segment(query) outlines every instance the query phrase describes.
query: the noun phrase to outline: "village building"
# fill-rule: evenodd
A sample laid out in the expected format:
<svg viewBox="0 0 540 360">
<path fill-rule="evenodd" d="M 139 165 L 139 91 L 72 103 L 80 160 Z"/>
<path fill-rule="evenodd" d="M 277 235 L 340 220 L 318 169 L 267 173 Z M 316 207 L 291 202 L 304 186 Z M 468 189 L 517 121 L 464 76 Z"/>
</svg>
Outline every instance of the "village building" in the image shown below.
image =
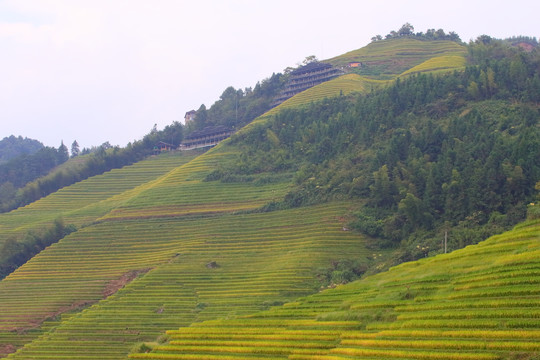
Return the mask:
<svg viewBox="0 0 540 360">
<path fill-rule="evenodd" d="M 189 150 L 199 148 L 215 146 L 216 145 L 223 140 L 231 136 L 234 132 L 233 130 L 227 127 L 222 125 L 217 125 L 219 126 L 205 127 L 204 129 L 192 132 L 180 145 L 180 150 Z"/>
<path fill-rule="evenodd" d="M 190 122 L 194 121 L 196 113 L 196 111 L 195 110 L 191 110 L 185 113 L 184 121 L 184 124 L 188 124 Z"/>
<path fill-rule="evenodd" d="M 297 94 L 314 86 L 332 79 L 343 74 L 343 71 L 329 64 L 315 61 L 292 71 L 290 74 L 290 78 L 286 87 L 274 101 L 271 106 L 276 106 L 280 104 L 284 101 Z"/>
<path fill-rule="evenodd" d="M 176 146 L 172 144 L 167 143 L 162 141 L 159 141 L 154 147 L 153 149 L 155 154 L 159 154 L 159 153 L 171 151 L 176 149 Z"/>
</svg>

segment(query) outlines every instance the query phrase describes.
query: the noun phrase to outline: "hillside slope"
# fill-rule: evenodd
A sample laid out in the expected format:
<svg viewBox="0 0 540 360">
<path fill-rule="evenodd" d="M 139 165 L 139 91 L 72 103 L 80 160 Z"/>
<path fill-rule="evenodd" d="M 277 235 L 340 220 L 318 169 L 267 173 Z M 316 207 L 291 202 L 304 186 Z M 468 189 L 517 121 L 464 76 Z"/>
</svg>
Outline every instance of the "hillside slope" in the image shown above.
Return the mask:
<svg viewBox="0 0 540 360">
<path fill-rule="evenodd" d="M 139 343 L 153 341 L 169 329 L 188 326 L 197 322 L 248 315 L 318 291 L 330 282 L 339 283 L 380 265 L 392 250 L 367 249 L 366 243 L 373 240 L 348 229 L 349 214 L 357 212 L 366 201 L 361 196 L 371 192 L 399 203 L 407 192 L 416 193 L 424 181 L 412 181 L 411 173 L 420 176 L 426 172 L 406 171 L 405 165 L 420 167 L 422 161 L 404 161 L 407 148 L 425 162 L 432 162 L 419 151 L 427 147 L 434 161 L 442 150 L 458 144 L 441 168 L 454 175 L 452 164 L 468 152 L 459 136 L 450 136 L 451 143 L 438 136 L 436 145 L 425 141 L 440 127 L 468 135 L 470 124 L 487 122 L 507 103 L 500 101 L 492 112 L 474 112 L 474 107 L 493 107 L 489 101 L 457 110 L 436 125 L 424 119 L 428 114 L 440 119 L 453 100 L 468 100 L 464 86 L 449 77 L 448 84 L 434 76 L 422 75 L 367 96 L 339 96 L 346 93 L 367 92 L 381 82 L 354 73 L 317 86 L 274 109 L 279 116 L 262 116 L 213 149 L 199 156 L 173 155 L 151 159 L 75 184 L 21 209 L 0 216 L 0 231 L 12 237 L 40 229 L 59 217 L 79 228 L 29 261 L 0 282 L 0 353 L 11 359 L 125 359 L 132 348 L 146 349 Z M 315 337 L 304 343 L 287 342 L 286 348 L 316 348 L 319 341 L 326 344 L 319 354 L 327 356 L 340 340 L 343 329 L 361 329 L 373 313 L 388 322 L 395 322 L 397 314 L 384 300 L 419 299 L 432 293 L 403 294 L 403 288 L 435 291 L 424 283 L 417 289 L 413 285 L 396 283 L 389 294 L 366 282 L 315 297 L 313 308 L 310 299 L 254 317 L 265 326 L 264 317 L 283 311 L 273 323 L 276 333 L 291 325 L 284 333 L 304 337 L 303 328 Z M 503 125 L 495 124 L 497 137 L 512 146 L 522 131 L 532 135 L 537 115 L 534 105 L 518 105 L 510 109 Z M 387 70 L 393 75 L 418 66 L 414 72 L 441 67 L 440 61 L 429 61 L 430 57 L 456 57 L 461 48 L 447 51 L 425 50 L 406 66 Z M 393 160 L 399 167 L 391 175 L 400 189 L 394 193 L 377 191 L 374 173 L 382 164 L 369 162 Z M 367 301 L 380 290 L 381 311 L 355 310 L 349 319 L 340 291 L 356 294 L 348 301 Z M 201 338 L 172 354 L 149 355 L 168 359 L 202 346 Z M 252 352 L 251 348 L 238 349 L 233 340 L 216 346 L 239 352 Z M 213 349 L 207 348 L 206 354 L 186 354 L 186 358 L 214 358 Z M 460 168 L 454 179 L 454 188 L 463 189 L 460 174 L 472 175 Z M 292 355 L 282 348 L 266 355 L 270 358 Z M 533 151 L 528 153 L 526 165 L 536 171 Z M 454 285 L 443 278 L 441 297 Z M 526 147 L 535 142 L 524 137 L 516 151 Z M 355 154 L 351 159 L 335 157 L 338 149 L 346 149 L 340 154 Z M 368 147 L 380 139 L 387 140 L 380 149 Z M 218 329 L 229 336 L 242 338 L 244 334 Z M 404 129 L 410 118 L 415 126 L 408 135 Z M 383 118 L 369 108 L 386 111 Z M 400 139 L 418 143 L 415 149 Z M 389 59 L 396 54 L 395 49 L 387 51 Z M 251 339 L 259 336 L 255 325 Z M 173 348 L 161 348 L 157 351 L 177 351 Z M 337 301 L 325 302 L 326 294 Z M 518 183 L 507 191 L 520 190 Z M 402 100 L 400 104 L 394 101 L 396 93 Z M 514 163 L 505 163 L 506 168 L 512 170 Z M 231 321 L 225 329 L 237 327 Z M 325 100 L 309 107 L 314 100 Z M 478 151 L 480 156 L 491 151 Z"/>
<path fill-rule="evenodd" d="M 169 342 L 163 345 L 157 345 L 152 353 L 133 353 L 131 359 L 250 359 L 254 358 L 335 360 L 344 359 L 537 359 L 540 354 L 540 220 L 520 225 L 510 232 L 493 237 L 479 244 L 455 252 L 400 265 L 386 272 L 263 312 L 230 320 L 209 321 L 168 332 Z"/>
<path fill-rule="evenodd" d="M 367 266 L 369 261 L 363 238 L 351 232 L 343 231 L 344 219 L 352 204 L 343 202 L 308 208 L 267 213 L 251 212 L 265 204 L 284 195 L 290 183 L 288 176 L 271 179 L 265 176 L 250 182 L 225 183 L 204 180 L 218 163 L 226 163 L 235 147 L 220 147 L 206 153 L 156 179 L 120 193 L 106 195 L 92 189 L 112 190 L 123 186 L 123 176 L 114 178 L 110 175 L 89 179 L 85 188 L 89 191 L 84 197 L 104 200 L 64 212 L 86 226 L 51 246 L 0 282 L 0 348 L 5 353 L 21 348 L 8 358 L 39 359 L 77 358 L 112 359 L 125 357 L 136 342 L 152 340 L 169 328 L 188 325 L 195 321 L 253 312 L 274 304 L 283 303 L 317 290 L 322 284 L 315 279 L 316 268 L 329 268 L 334 261 L 359 258 Z M 22 225 L 26 213 L 37 207 L 55 209 L 74 203 L 81 185 L 76 184 L 19 211 Z"/>
</svg>

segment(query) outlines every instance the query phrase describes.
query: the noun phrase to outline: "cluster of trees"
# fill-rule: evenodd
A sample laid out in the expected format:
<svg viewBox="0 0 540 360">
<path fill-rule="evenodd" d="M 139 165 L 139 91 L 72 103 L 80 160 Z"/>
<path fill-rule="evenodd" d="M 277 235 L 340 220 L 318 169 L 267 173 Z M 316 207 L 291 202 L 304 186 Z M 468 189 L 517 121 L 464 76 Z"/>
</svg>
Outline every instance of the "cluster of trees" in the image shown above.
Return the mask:
<svg viewBox="0 0 540 360">
<path fill-rule="evenodd" d="M 4 163 L 12 159 L 21 155 L 28 154 L 33 154 L 45 146 L 42 143 L 36 140 L 21 137 L 21 136 L 16 137 L 12 135 L 1 140 L 0 141 L 0 164 Z"/>
<path fill-rule="evenodd" d="M 357 229 L 378 239 L 378 245 L 393 246 L 402 244 L 401 260 L 410 260 L 440 249 L 440 234 L 443 230 L 450 231 L 449 249 L 454 249 L 480 240 L 524 218 L 527 204 L 533 196 L 535 183 L 540 179 L 540 136 L 538 102 L 540 98 L 540 57 L 538 51 L 524 52 L 507 46 L 503 58 L 473 59 L 478 65 L 469 66 L 466 70 L 442 76 L 423 74 L 396 81 L 393 86 L 362 96 L 329 99 L 304 109 L 292 109 L 280 112 L 272 120 L 233 137 L 233 142 L 242 147 L 242 153 L 232 167 L 217 169 L 212 178 L 231 179 L 236 174 L 294 172 L 296 186 L 281 203 L 272 204 L 269 208 L 295 206 L 331 200 L 335 198 L 355 198 L 365 205 L 352 223 Z"/>
<path fill-rule="evenodd" d="M 316 276 L 319 282 L 320 288 L 334 287 L 340 284 L 345 284 L 353 281 L 359 278 L 368 270 L 368 266 L 365 264 L 365 260 L 359 261 L 360 260 L 342 259 L 337 261 L 333 261 L 330 267 L 322 268 L 317 269 Z"/>
<path fill-rule="evenodd" d="M 51 244 L 55 243 L 76 230 L 75 226 L 71 225 L 65 225 L 64 220 L 60 218 L 55 220 L 53 225 L 48 229 L 39 233 L 31 232 L 27 233 L 21 241 L 16 241 L 16 238 L 8 238 L 0 248 L 0 280 L 8 275 Z"/>
<path fill-rule="evenodd" d="M 194 123 L 187 125 L 186 135 L 193 131 L 202 129 L 207 126 L 225 125 L 230 128 L 238 128 L 243 126 L 270 109 L 273 99 L 277 96 L 284 85 L 287 77 L 278 73 L 256 84 L 254 88 L 236 89 L 230 85 L 219 98 L 208 110 L 204 104 L 197 110 Z"/>
<path fill-rule="evenodd" d="M 407 22 L 403 25 L 402 25 L 400 29 L 396 31 L 393 30 L 384 37 L 384 39 L 388 39 L 401 38 L 405 37 L 417 39 L 422 40 L 448 40 L 458 42 L 462 42 L 458 34 L 452 31 L 447 34 L 443 29 L 428 29 L 425 33 L 421 32 L 414 33 L 414 26 Z M 384 40 L 381 35 L 377 35 L 371 38 L 372 42 Z"/>
</svg>

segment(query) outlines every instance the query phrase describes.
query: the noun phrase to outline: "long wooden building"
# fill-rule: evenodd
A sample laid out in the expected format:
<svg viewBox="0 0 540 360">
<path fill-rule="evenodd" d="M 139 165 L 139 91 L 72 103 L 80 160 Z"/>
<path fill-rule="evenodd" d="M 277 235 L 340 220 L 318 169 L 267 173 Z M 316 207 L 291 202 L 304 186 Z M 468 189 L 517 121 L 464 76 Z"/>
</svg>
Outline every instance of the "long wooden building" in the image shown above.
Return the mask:
<svg viewBox="0 0 540 360">
<path fill-rule="evenodd" d="M 290 78 L 287 84 L 287 86 L 274 101 L 271 105 L 276 106 L 293 96 L 316 85 L 332 79 L 343 74 L 343 71 L 329 64 L 315 61 L 317 62 L 312 62 L 295 70 L 290 73 Z"/>
<path fill-rule="evenodd" d="M 188 135 L 184 141 L 180 145 L 180 150 L 189 150 L 199 148 L 214 146 L 218 144 L 221 141 L 231 136 L 234 132 L 233 130 L 227 127 L 222 125 L 217 125 L 219 126 L 205 127 L 204 129 L 195 131 Z"/>
</svg>

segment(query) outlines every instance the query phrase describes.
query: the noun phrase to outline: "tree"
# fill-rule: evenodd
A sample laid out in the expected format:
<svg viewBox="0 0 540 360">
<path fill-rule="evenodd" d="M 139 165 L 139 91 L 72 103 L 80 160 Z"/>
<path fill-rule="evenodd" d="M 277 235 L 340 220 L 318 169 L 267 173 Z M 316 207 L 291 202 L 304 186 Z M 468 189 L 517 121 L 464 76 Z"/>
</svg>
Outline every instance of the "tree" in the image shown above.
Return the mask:
<svg viewBox="0 0 540 360">
<path fill-rule="evenodd" d="M 64 144 L 62 140 L 60 145 L 57 151 L 58 155 L 58 164 L 59 164 L 63 163 L 69 159 L 69 155 L 67 147 Z"/>
<path fill-rule="evenodd" d="M 113 147 L 110 143 L 111 142 L 107 141 L 102 144 L 101 144 L 99 148 L 100 148 L 104 150 L 105 150 L 109 149 Z M 154 129 L 156 126 L 157 125 L 154 125 Z"/>
<path fill-rule="evenodd" d="M 438 29 L 435 34 L 435 38 L 441 40 L 445 39 L 446 37 L 446 35 L 443 29 Z"/>
<path fill-rule="evenodd" d="M 396 192 L 395 186 L 390 179 L 389 175 L 389 171 L 387 165 L 383 165 L 378 171 L 373 172 L 373 185 L 370 186 L 371 193 L 376 205 L 384 207 L 390 207 L 394 202 L 393 197 Z"/>
<path fill-rule="evenodd" d="M 461 42 L 461 40 L 459 36 L 456 32 L 452 31 L 448 33 L 448 36 L 449 40 L 455 41 L 457 42 Z"/>
<path fill-rule="evenodd" d="M 471 81 L 467 89 L 468 94 L 474 99 L 479 99 L 480 95 L 480 93 L 478 85 L 475 81 Z"/>
<path fill-rule="evenodd" d="M 308 56 L 303 60 L 302 65 L 307 65 L 313 62 L 317 62 L 318 60 L 318 59 L 315 55 L 312 55 Z"/>
<path fill-rule="evenodd" d="M 14 185 L 10 182 L 8 181 L 9 182 L 2 183 L 0 186 L 0 203 L 6 203 L 10 201 L 14 198 L 16 193 L 16 189 Z"/>
<path fill-rule="evenodd" d="M 205 126 L 208 118 L 208 114 L 206 106 L 203 103 L 196 112 L 194 123 L 196 124 L 196 128 L 201 129 Z"/>
<path fill-rule="evenodd" d="M 412 228 L 417 228 L 423 226 L 428 226 L 430 222 L 430 214 L 425 210 L 423 201 L 417 197 L 413 194 L 407 192 L 406 196 L 399 202 L 398 207 L 399 211 L 404 214 L 408 221 L 408 225 L 412 226 Z"/>
<path fill-rule="evenodd" d="M 483 45 L 489 44 L 491 43 L 493 39 L 490 36 L 486 35 L 479 35 L 475 41 L 476 44 L 485 44 Z"/>
<path fill-rule="evenodd" d="M 167 125 L 162 132 L 162 137 L 161 135 L 162 140 L 171 144 L 175 145 L 179 145 L 181 142 L 183 138 L 183 127 L 181 123 L 177 121 L 174 121 L 171 125 Z"/>
<path fill-rule="evenodd" d="M 75 139 L 71 146 L 71 156 L 74 157 L 78 156 L 80 154 L 80 150 L 78 142 Z"/>
<path fill-rule="evenodd" d="M 398 35 L 401 36 L 406 36 L 413 35 L 414 33 L 414 28 L 411 24 L 407 22 L 398 30 Z"/>
</svg>

